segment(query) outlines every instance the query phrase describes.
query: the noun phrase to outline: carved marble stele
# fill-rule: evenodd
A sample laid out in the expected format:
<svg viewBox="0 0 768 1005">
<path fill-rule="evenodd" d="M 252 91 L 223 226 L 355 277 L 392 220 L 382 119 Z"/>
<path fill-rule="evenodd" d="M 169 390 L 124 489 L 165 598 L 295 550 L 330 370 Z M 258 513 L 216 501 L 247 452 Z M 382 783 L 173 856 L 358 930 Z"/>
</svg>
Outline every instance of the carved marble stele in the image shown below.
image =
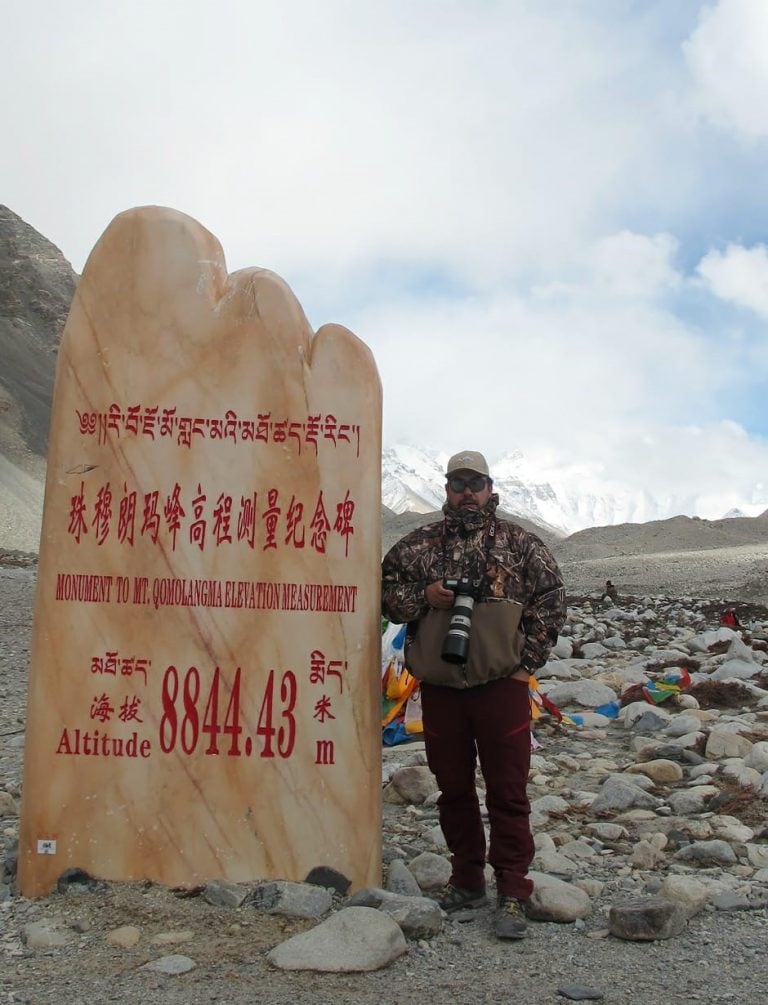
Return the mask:
<svg viewBox="0 0 768 1005">
<path fill-rule="evenodd" d="M 28 897 L 48 893 L 68 867 L 110 880 L 145 879 L 187 888 L 217 877 L 241 883 L 266 878 L 302 880 L 314 866 L 332 866 L 350 879 L 353 888 L 380 883 L 380 633 L 379 606 L 381 387 L 372 353 L 352 332 L 333 324 L 313 332 L 289 287 L 272 272 L 251 268 L 228 275 L 220 243 L 193 219 L 172 210 L 150 207 L 119 214 L 98 242 L 85 266 L 61 343 L 53 408 L 31 663 L 19 855 L 19 888 Z"/>
</svg>

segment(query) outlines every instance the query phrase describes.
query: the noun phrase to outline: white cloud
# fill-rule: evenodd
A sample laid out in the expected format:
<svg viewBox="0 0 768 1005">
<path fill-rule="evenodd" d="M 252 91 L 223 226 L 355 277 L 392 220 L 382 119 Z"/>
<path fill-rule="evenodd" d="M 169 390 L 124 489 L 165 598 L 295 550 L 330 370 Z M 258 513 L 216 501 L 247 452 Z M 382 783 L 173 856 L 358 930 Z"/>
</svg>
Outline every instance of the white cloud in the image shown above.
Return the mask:
<svg viewBox="0 0 768 1005">
<path fill-rule="evenodd" d="M 697 27 L 682 47 L 697 88 L 697 102 L 704 113 L 720 124 L 731 126 L 748 135 L 758 137 L 768 136 L 768 7 L 763 0 L 719 0 L 715 5 L 704 7 Z"/>
<path fill-rule="evenodd" d="M 754 311 L 763 318 L 768 319 L 768 249 L 762 244 L 749 248 L 734 244 L 728 244 L 725 252 L 711 251 L 699 263 L 697 271 L 714 294 L 718 297 Z"/>
<path fill-rule="evenodd" d="M 674 314 L 649 299 L 605 297 L 597 274 L 590 285 L 563 286 L 548 295 L 498 295 L 425 304 L 404 303 L 363 310 L 356 320 L 356 330 L 365 331 L 380 364 L 385 392 L 385 434 L 392 440 L 413 437 L 448 448 L 467 433 L 501 451 L 515 446 L 544 448 L 549 442 L 574 457 L 597 457 L 645 417 L 650 424 L 681 423 L 691 414 L 691 396 L 695 394 L 696 412 L 735 377 L 726 360 L 714 367 L 697 330 L 682 323 Z"/>
<path fill-rule="evenodd" d="M 620 233 L 603 238 L 594 245 L 590 256 L 595 282 L 607 293 L 634 296 L 651 296 L 676 288 L 680 285 L 681 277 L 672 264 L 678 245 L 677 241 L 671 234 L 657 234 L 651 237 L 625 230 Z"/>
<path fill-rule="evenodd" d="M 687 505 L 681 505 L 679 511 L 709 519 L 719 519 L 731 508 L 740 505 L 762 509 L 768 508 L 768 487 L 761 481 L 762 475 L 768 468 L 768 442 L 750 436 L 736 423 L 726 420 L 699 425 L 681 426 L 660 425 L 646 428 L 644 437 L 634 440 L 629 435 L 624 444 L 628 454 L 623 458 L 616 456 L 610 464 L 610 471 L 624 483 L 638 489 L 651 489 L 661 497 L 665 494 L 688 499 Z"/>
<path fill-rule="evenodd" d="M 551 481 L 556 482 L 565 475 L 566 483 L 580 483 L 584 492 L 594 491 L 598 496 L 609 490 L 618 498 L 623 496 L 642 508 L 643 500 L 648 500 L 648 514 L 669 512 L 720 520 L 731 508 L 740 508 L 748 515 L 755 516 L 768 508 L 768 487 L 762 474 L 768 469 L 768 441 L 752 438 L 739 424 L 726 420 L 699 425 L 643 424 L 642 429 L 622 426 L 620 438 L 608 444 L 599 461 L 569 465 L 569 456 L 562 451 L 528 451 L 533 467 Z"/>
<path fill-rule="evenodd" d="M 626 69 L 649 61 L 641 40 L 614 21 L 561 2 L 556 15 L 529 1 L 494 4 L 288 2 L 167 4 L 104 9 L 94 20 L 90 3 L 69 3 L 66 17 L 55 13 L 44 43 L 34 28 L 46 3 L 16 9 L 17 35 L 7 40 L 3 66 L 7 91 L 24 91 L 27 114 L 10 114 L 2 135 L 11 149 L 57 151 L 55 170 L 32 155 L 9 172 L 22 214 L 31 189 L 37 189 L 38 225 L 63 246 L 77 267 L 113 215 L 131 204 L 164 203 L 190 213 L 219 236 L 233 268 L 254 263 L 289 272 L 317 268 L 345 272 L 362 262 L 405 257 L 414 262 L 438 262 L 481 284 L 571 257 L 596 233 L 594 215 L 642 156 L 656 110 Z M 69 248 L 60 237 L 72 232 L 79 217 L 77 244 Z"/>
<path fill-rule="evenodd" d="M 652 4 L 523 0 L 470 4 L 455 0 L 393 1 L 193 0 L 97 6 L 87 0 L 30 0 L 13 6 L 6 22 L 0 88 L 13 97 L 0 108 L 5 157 L 0 161 L 0 190 L 4 202 L 62 248 L 77 269 L 113 215 L 132 205 L 165 204 L 189 213 L 220 238 L 231 270 L 255 264 L 278 271 L 291 284 L 315 325 L 335 320 L 351 328 L 373 348 L 384 381 L 386 438 L 416 440 L 446 449 L 474 441 L 499 452 L 517 445 L 650 480 L 695 477 L 691 459 L 675 457 L 700 441 L 673 432 L 692 425 L 708 431 L 733 418 L 747 425 L 752 454 L 718 433 L 713 440 L 745 465 L 743 476 L 729 469 L 721 475 L 741 484 L 765 454 L 756 433 L 768 434 L 763 405 L 745 417 L 745 402 L 767 381 L 768 352 L 763 330 L 732 306 L 746 306 L 766 318 L 763 234 L 768 231 L 768 211 L 755 196 L 764 182 L 763 145 L 742 140 L 768 132 L 767 6 L 760 2 Z"/>
</svg>

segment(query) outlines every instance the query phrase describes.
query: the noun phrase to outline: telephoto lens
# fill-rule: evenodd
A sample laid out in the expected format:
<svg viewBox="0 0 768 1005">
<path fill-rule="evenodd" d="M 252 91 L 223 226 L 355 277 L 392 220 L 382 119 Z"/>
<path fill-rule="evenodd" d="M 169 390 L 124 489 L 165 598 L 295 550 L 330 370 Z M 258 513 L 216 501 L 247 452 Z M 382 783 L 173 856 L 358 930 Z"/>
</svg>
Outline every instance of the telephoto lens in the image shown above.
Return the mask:
<svg viewBox="0 0 768 1005">
<path fill-rule="evenodd" d="M 471 619 L 475 601 L 471 591 L 469 580 L 444 580 L 444 586 L 456 592 L 451 617 L 441 651 L 441 658 L 445 661 L 452 664 L 465 664 L 468 658 L 471 627 Z"/>
</svg>

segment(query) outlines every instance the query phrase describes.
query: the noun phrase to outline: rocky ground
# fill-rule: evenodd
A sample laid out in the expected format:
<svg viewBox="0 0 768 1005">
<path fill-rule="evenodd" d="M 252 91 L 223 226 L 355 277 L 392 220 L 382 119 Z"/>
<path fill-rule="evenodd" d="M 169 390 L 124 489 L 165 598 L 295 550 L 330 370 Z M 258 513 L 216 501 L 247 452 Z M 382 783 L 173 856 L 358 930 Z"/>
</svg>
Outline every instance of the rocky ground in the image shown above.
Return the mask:
<svg viewBox="0 0 768 1005">
<path fill-rule="evenodd" d="M 576 557 L 567 542 L 554 549 L 566 581 L 574 591 L 587 592 L 601 589 L 606 579 L 610 579 L 621 591 L 636 595 L 646 593 L 653 595 L 665 593 L 681 597 L 735 598 L 768 606 L 768 542 L 716 548 L 694 547 L 684 550 L 654 551 L 652 543 L 644 544 L 643 525 L 632 525 L 632 543 L 624 553 L 599 557 Z"/>
<path fill-rule="evenodd" d="M 590 596 L 574 596 L 556 656 L 540 676 L 542 690 L 581 724 L 561 726 L 549 715 L 538 721 L 530 790 L 537 847 L 535 896 L 527 940 L 501 944 L 490 935 L 491 908 L 483 908 L 466 920 L 444 919 L 425 897 L 383 901 L 381 894 L 357 895 L 353 903 L 381 904 L 381 910 L 356 908 L 337 893 L 331 910 L 311 919 L 293 916 L 316 902 L 317 890 L 276 889 L 276 914 L 247 900 L 237 908 L 227 888 L 179 892 L 149 884 L 62 884 L 61 892 L 33 901 L 17 896 L 12 880 L 24 738 L 24 714 L 35 566 L 8 558 L 0 570 L 0 863 L 0 1002 L 137 1003 L 151 999 L 171 1003 L 236 1002 L 377 1003 L 390 1000 L 416 1004 L 441 996 L 447 1003 L 576 1001 L 585 989 L 609 1003 L 657 1005 L 661 1002 L 760 1003 L 768 997 L 768 664 L 768 610 L 743 603 L 738 610 L 753 629 L 742 638 L 717 627 L 721 601 L 632 596 L 607 609 Z M 437 825 L 434 788 L 419 741 L 383 750 L 384 885 L 400 896 L 432 891 L 448 868 Z M 389 962 L 370 973 L 336 973 L 281 969 L 268 956 L 277 947 L 288 955 L 299 932 L 320 940 L 324 963 L 343 950 L 361 963 L 369 952 Z M 683 663 L 693 672 L 693 687 L 655 707 L 638 693 L 644 682 L 657 682 Z M 327 922 L 347 916 L 355 920 L 340 947 Z M 636 942 L 638 917 L 665 938 Z M 298 946 L 298 959 L 308 962 L 317 948 Z M 591 710 L 622 705 L 617 719 Z M 652 898 L 662 896 L 664 904 L 651 917 Z"/>
</svg>

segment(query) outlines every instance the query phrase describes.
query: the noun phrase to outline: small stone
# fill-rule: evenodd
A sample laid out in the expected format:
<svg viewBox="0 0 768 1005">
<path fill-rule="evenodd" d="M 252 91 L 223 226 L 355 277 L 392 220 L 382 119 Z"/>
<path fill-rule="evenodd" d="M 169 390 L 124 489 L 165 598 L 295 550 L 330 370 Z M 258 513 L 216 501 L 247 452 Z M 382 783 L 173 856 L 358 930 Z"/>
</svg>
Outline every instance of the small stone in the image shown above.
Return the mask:
<svg viewBox="0 0 768 1005">
<path fill-rule="evenodd" d="M 434 852 L 425 851 L 411 860 L 408 866 L 410 872 L 415 879 L 420 890 L 432 891 L 440 889 L 448 883 L 451 875 L 451 864 L 447 858 Z"/>
<path fill-rule="evenodd" d="M 154 945 L 166 945 L 179 944 L 191 941 L 194 937 L 194 932 L 190 930 L 178 930 L 155 934 L 150 941 Z"/>
<path fill-rule="evenodd" d="M 533 921 L 572 922 L 579 918 L 586 918 L 591 912 L 591 902 L 587 892 L 554 876 L 531 870 L 528 877 L 534 882 L 534 890 L 527 904 L 526 913 Z"/>
<path fill-rule="evenodd" d="M 123 948 L 131 948 L 139 943 L 141 935 L 140 931 L 137 927 L 126 925 L 113 930 L 107 934 L 106 940 L 109 944 L 119 946 Z"/>
<path fill-rule="evenodd" d="M 708 895 L 707 888 L 696 879 L 685 876 L 668 875 L 662 882 L 658 891 L 661 896 L 667 899 L 680 904 L 685 911 L 689 919 L 701 911 L 708 901 Z"/>
<path fill-rule="evenodd" d="M 332 909 L 332 898 L 328 889 L 309 884 L 281 880 L 259 884 L 253 892 L 251 903 L 258 910 L 271 914 L 312 919 L 317 919 Z"/>
<path fill-rule="evenodd" d="M 421 896 L 421 889 L 415 877 L 402 859 L 395 859 L 389 863 L 387 874 L 387 890 L 392 893 L 407 896 Z"/>
<path fill-rule="evenodd" d="M 83 870 L 79 868 L 71 868 L 64 871 L 59 877 L 57 883 L 58 892 L 64 894 L 76 894 L 88 892 L 95 890 L 99 885 L 99 881 Z"/>
<path fill-rule="evenodd" d="M 666 759 L 655 759 L 653 760 L 631 765 L 626 769 L 627 773 L 641 773 L 647 775 L 656 783 L 680 781 L 683 777 L 683 770 L 679 763 Z"/>
<path fill-rule="evenodd" d="M 10 793 L 0 789 L 0 817 L 19 817 L 19 807 L 18 803 Z"/>
<path fill-rule="evenodd" d="M 245 886 L 222 880 L 214 880 L 206 885 L 202 894 L 203 898 L 212 906 L 230 908 L 239 908 L 250 895 L 251 891 Z"/>
<path fill-rule="evenodd" d="M 709 866 L 713 865 L 726 866 L 732 865 L 737 861 L 735 853 L 732 848 L 727 842 L 720 840 L 697 841 L 680 849 L 674 856 L 676 860 L 697 862 L 700 864 Z"/>
<path fill-rule="evenodd" d="M 272 949 L 267 956 L 269 962 L 282 970 L 311 970 L 325 972 L 367 972 L 380 969 L 407 951 L 407 945 L 403 933 L 395 920 L 377 910 L 365 907 L 349 907 L 335 914 L 308 931 L 291 938 Z"/>
<path fill-rule="evenodd" d="M 344 874 L 333 868 L 328 866 L 315 866 L 307 875 L 304 881 L 306 883 L 332 890 L 341 896 L 346 896 L 348 892 L 351 882 Z"/>
<path fill-rule="evenodd" d="M 715 908 L 720 911 L 743 911 L 752 909 L 752 905 L 748 899 L 733 892 L 727 891 L 713 898 L 712 903 Z"/>
<path fill-rule="evenodd" d="M 669 938 L 680 933 L 685 929 L 687 921 L 686 912 L 681 905 L 661 897 L 651 897 L 632 900 L 611 907 L 609 913 L 609 929 L 612 935 L 629 941 L 651 941 Z"/>
<path fill-rule="evenodd" d="M 604 998 L 604 993 L 581 985 L 569 985 L 558 988 L 557 994 L 569 1000 L 577 1001 L 588 1000 L 600 1000 Z"/>
<path fill-rule="evenodd" d="M 55 920 L 44 919 L 39 921 L 29 923 L 22 928 L 22 941 L 31 949 L 45 949 L 58 947 L 66 945 L 70 940 L 69 933 Z"/>
<path fill-rule="evenodd" d="M 187 956 L 174 954 L 159 958 L 144 965 L 139 969 L 173 976 L 187 973 L 196 967 L 196 962 Z"/>
<path fill-rule="evenodd" d="M 406 803 L 417 805 L 422 804 L 429 795 L 437 791 L 437 781 L 427 766 L 410 766 L 401 768 L 393 774 L 390 785 Z"/>
</svg>

